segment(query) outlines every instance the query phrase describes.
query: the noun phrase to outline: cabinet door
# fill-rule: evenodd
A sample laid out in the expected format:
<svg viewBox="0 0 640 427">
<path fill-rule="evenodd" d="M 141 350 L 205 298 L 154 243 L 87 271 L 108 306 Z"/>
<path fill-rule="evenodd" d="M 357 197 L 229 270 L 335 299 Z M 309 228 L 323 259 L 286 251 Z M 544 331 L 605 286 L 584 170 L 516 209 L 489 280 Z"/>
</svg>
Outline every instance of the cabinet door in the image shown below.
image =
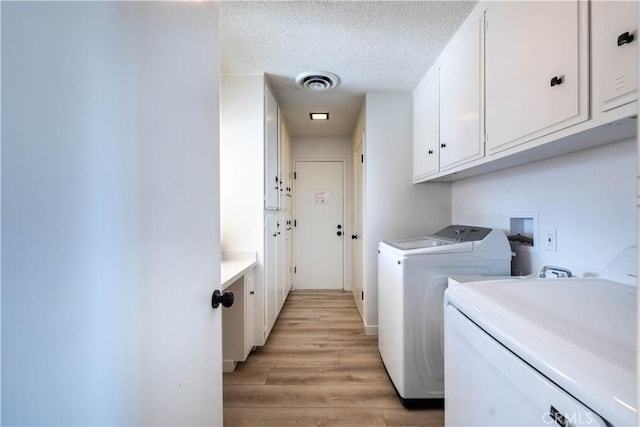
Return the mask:
<svg viewBox="0 0 640 427">
<path fill-rule="evenodd" d="M 484 156 L 484 149 L 481 138 L 481 27 L 482 18 L 470 23 L 466 28 L 462 29 L 459 37 L 449 49 L 449 52 L 442 62 L 439 75 L 440 89 L 439 99 L 440 103 L 440 169 L 445 170 Z"/>
<path fill-rule="evenodd" d="M 290 140 L 287 128 L 284 122 L 281 119 L 280 134 L 280 146 L 282 154 L 280 157 L 281 159 L 280 175 L 281 197 L 281 202 L 280 206 L 282 210 L 289 211 L 292 209 L 292 184 L 291 161 L 291 149 Z"/>
<path fill-rule="evenodd" d="M 280 198 L 280 156 L 278 106 L 275 99 L 268 86 L 265 85 L 265 209 L 272 210 L 277 210 L 280 206 L 279 202 Z"/>
<path fill-rule="evenodd" d="M 277 216 L 276 229 L 276 274 L 276 318 L 279 313 L 284 303 L 284 287 L 286 279 L 284 273 L 284 258 L 285 232 L 284 214 L 280 211 Z"/>
<path fill-rule="evenodd" d="M 265 214 L 265 237 L 264 260 L 264 287 L 265 299 L 264 301 L 266 340 L 275 322 L 277 315 L 277 291 L 278 265 L 277 242 L 278 238 L 277 231 L 277 218 L 274 212 Z"/>
<path fill-rule="evenodd" d="M 578 1 L 555 1 L 551 2 L 496 2 L 491 4 L 486 12 L 485 52 L 486 118 L 487 149 L 490 154 L 522 143 L 587 119 L 588 99 L 586 49 L 586 4 L 580 5 Z"/>
<path fill-rule="evenodd" d="M 595 108 L 599 111 L 607 111 L 633 101 L 637 99 L 638 83 L 638 1 L 595 1 L 591 3 L 592 9 L 592 34 L 594 81 L 594 90 Z"/>
<path fill-rule="evenodd" d="M 437 69 L 433 66 L 413 92 L 413 172 L 414 182 L 418 182 L 422 179 L 430 175 L 438 172 L 438 81 Z"/>
</svg>

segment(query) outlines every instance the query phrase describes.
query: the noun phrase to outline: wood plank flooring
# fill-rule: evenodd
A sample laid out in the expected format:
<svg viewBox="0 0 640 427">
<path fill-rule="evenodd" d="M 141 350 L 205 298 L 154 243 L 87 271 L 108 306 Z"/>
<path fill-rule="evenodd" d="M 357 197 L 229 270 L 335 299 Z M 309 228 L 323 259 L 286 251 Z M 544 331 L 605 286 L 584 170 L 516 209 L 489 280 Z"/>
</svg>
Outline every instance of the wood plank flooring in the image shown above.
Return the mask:
<svg viewBox="0 0 640 427">
<path fill-rule="evenodd" d="M 224 426 L 418 426 L 433 427 L 445 425 L 443 410 L 406 410 L 401 404 L 385 371 L 377 349 L 377 337 L 364 335 L 362 322 L 350 292 L 293 291 L 289 296 L 265 346 L 259 348 L 250 355 L 246 362 L 240 364 L 234 373 L 224 375 Z"/>
</svg>

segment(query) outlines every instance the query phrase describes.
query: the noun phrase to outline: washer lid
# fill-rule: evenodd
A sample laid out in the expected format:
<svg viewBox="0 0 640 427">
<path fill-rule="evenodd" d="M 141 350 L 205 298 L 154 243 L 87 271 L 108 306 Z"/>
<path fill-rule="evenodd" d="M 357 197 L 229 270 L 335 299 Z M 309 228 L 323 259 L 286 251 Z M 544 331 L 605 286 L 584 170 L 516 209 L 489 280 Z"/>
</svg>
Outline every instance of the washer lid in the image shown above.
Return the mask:
<svg viewBox="0 0 640 427">
<path fill-rule="evenodd" d="M 410 256 L 428 254 L 432 255 L 439 254 L 448 254 L 455 253 L 472 252 L 474 247 L 472 242 L 458 242 L 454 240 L 433 236 L 424 236 L 420 237 L 391 241 L 380 242 L 379 249 L 383 251 L 388 251 L 400 256 Z"/>
<path fill-rule="evenodd" d="M 416 249 L 429 248 L 439 246 L 453 244 L 457 242 L 451 240 L 447 240 L 430 236 L 425 236 L 423 237 L 413 238 L 394 241 L 386 242 L 389 245 L 401 250 L 411 250 Z"/>
<path fill-rule="evenodd" d="M 614 425 L 635 425 L 637 409 L 635 369 L 636 319 L 636 288 L 603 279 L 574 278 L 554 280 L 543 279 L 490 281 L 461 284 L 446 290 L 446 304 L 452 304 L 480 327 L 540 372 Z"/>
</svg>

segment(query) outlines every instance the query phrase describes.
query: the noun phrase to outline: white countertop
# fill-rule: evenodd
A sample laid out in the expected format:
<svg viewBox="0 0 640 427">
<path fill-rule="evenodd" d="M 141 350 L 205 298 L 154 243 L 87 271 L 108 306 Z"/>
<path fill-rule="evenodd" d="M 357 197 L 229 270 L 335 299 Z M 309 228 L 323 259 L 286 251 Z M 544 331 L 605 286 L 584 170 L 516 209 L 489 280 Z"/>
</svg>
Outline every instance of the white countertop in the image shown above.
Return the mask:
<svg viewBox="0 0 640 427">
<path fill-rule="evenodd" d="M 234 283 L 235 281 L 257 265 L 256 256 L 255 252 L 226 252 L 222 254 L 221 273 L 221 290 L 225 289 Z"/>
</svg>

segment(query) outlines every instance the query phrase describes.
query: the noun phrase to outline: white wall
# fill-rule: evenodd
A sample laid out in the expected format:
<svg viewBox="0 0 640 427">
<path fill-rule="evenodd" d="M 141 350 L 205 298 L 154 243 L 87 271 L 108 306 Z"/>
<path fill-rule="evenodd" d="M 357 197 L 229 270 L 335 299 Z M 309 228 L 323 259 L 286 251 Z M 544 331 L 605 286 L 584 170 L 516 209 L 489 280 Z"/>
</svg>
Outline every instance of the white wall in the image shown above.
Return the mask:
<svg viewBox="0 0 640 427">
<path fill-rule="evenodd" d="M 540 247 L 538 254 L 529 254 L 521 252 L 517 255 L 514 270 L 522 274 L 529 274 L 548 264 L 568 267 L 578 276 L 599 274 L 611 259 L 626 247 L 637 243 L 636 188 L 637 164 L 636 143 L 635 139 L 583 151 L 539 162 L 460 181 L 453 184 L 453 222 L 487 226 L 509 231 L 509 215 L 513 213 L 535 211 L 539 213 L 539 229 L 541 236 L 548 230 L 557 229 L 557 252 L 549 252 Z"/>
<path fill-rule="evenodd" d="M 223 251 L 258 251 L 261 259 L 263 251 L 264 175 L 264 81 L 262 73 L 250 75 L 223 75 L 221 81 L 221 140 L 220 144 L 221 202 L 222 242 Z"/>
<path fill-rule="evenodd" d="M 353 199 L 352 192 L 353 162 L 352 144 L 351 137 L 347 136 L 342 137 L 338 136 L 330 136 L 326 137 L 295 137 L 291 138 L 292 146 L 292 161 L 301 160 L 344 160 L 345 192 L 345 228 L 344 232 L 345 242 L 345 276 L 344 286 L 345 290 L 350 290 L 352 285 L 351 262 L 352 256 L 350 235 L 354 232 L 351 224 Z"/>
<path fill-rule="evenodd" d="M 413 147 L 412 142 L 412 95 L 408 93 L 371 93 L 366 95 L 365 126 L 365 229 L 364 233 L 365 305 L 365 327 L 377 327 L 378 313 L 377 272 L 377 250 L 380 241 L 393 240 L 432 233 L 451 223 L 451 186 L 447 183 L 438 183 L 412 184 Z"/>
<path fill-rule="evenodd" d="M 219 311 L 213 312 L 209 303 L 212 291 L 220 279 L 218 176 L 218 5 L 212 3 L 42 2 L 2 2 L 2 425 L 220 425 L 221 375 L 219 362 Z"/>
<path fill-rule="evenodd" d="M 249 74 L 245 75 L 223 75 L 221 81 L 221 119 L 220 124 L 221 196 L 222 252 L 256 252 L 258 264 L 254 273 L 255 300 L 261 302 L 255 304 L 254 326 L 257 342 L 261 342 L 264 338 L 264 264 L 264 116 L 264 74 Z"/>
</svg>

